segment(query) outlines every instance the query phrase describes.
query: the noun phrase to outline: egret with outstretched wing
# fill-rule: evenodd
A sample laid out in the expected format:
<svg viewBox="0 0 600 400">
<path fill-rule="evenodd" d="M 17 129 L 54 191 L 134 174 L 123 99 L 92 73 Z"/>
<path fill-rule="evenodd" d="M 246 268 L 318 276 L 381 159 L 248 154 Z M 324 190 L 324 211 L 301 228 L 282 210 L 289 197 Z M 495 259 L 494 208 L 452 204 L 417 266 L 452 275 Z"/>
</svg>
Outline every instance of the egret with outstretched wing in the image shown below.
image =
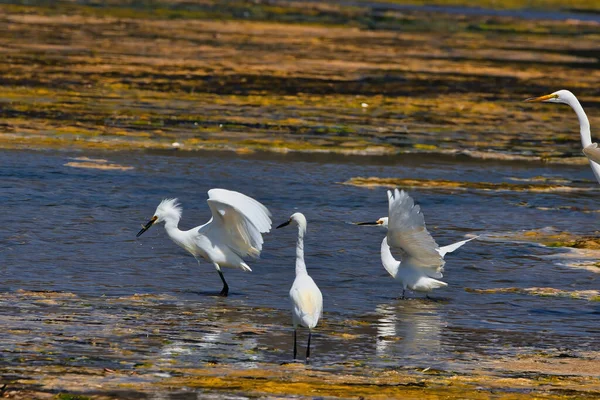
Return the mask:
<svg viewBox="0 0 600 400">
<path fill-rule="evenodd" d="M 243 259 L 244 257 L 258 258 L 262 249 L 263 241 L 262 234 L 270 231 L 272 223 L 268 209 L 256 200 L 241 193 L 223 189 L 212 189 L 207 192 L 209 197 L 207 201 L 213 217 L 205 224 L 183 232 L 178 227 L 182 211 L 176 199 L 165 199 L 158 206 L 153 217 L 138 233 L 138 238 L 156 222 L 165 222 L 165 228 L 169 237 L 177 244 L 189 252 L 200 262 L 200 257 L 212 263 L 217 270 L 223 283 L 223 287 L 220 296 L 227 296 L 229 289 L 224 277 L 221 267 L 237 268 L 246 271 L 252 271 Z"/>
<path fill-rule="evenodd" d="M 374 222 L 368 222 L 358 223 L 358 225 L 377 225 L 387 228 L 388 232 L 381 244 L 381 257 L 383 266 L 391 276 L 400 281 L 403 287 L 403 299 L 407 288 L 418 292 L 428 292 L 448 285 L 444 282 L 437 280 L 443 277 L 444 263 L 444 256 L 448 253 L 452 252 L 476 237 L 451 244 L 440 248 L 426 228 L 424 218 L 420 208 L 406 192 L 396 189 L 388 192 L 389 208 L 389 217 L 383 217 Z M 392 252 L 400 255 L 401 261 L 395 259 Z"/>
</svg>

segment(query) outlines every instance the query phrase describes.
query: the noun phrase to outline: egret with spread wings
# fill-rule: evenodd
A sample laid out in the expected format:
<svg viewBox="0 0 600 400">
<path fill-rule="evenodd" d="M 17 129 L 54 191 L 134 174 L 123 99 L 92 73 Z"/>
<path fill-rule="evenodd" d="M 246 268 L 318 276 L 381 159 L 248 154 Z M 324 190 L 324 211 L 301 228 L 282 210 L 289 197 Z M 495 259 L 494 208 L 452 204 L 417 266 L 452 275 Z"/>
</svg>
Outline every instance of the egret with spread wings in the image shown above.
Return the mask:
<svg viewBox="0 0 600 400">
<path fill-rule="evenodd" d="M 590 125 L 588 118 L 576 96 L 571 92 L 567 90 L 560 90 L 550 94 L 524 100 L 527 102 L 541 102 L 560 103 L 569 105 L 575 112 L 578 118 L 580 126 L 580 134 L 583 152 L 587 157 L 593 172 L 598 182 L 600 183 L 600 150 L 597 143 L 592 143 Z"/>
<path fill-rule="evenodd" d="M 448 285 L 444 282 L 437 280 L 443 277 L 444 263 L 444 255 L 454 251 L 474 238 L 461 241 L 440 248 L 426 228 L 424 218 L 420 208 L 406 192 L 395 189 L 394 192 L 388 190 L 389 208 L 389 217 L 383 217 L 374 222 L 368 222 L 358 223 L 358 225 L 377 225 L 387 228 L 388 232 L 381 244 L 381 257 L 383 265 L 390 275 L 401 282 L 403 288 L 402 299 L 407 288 L 419 292 L 428 292 Z M 401 262 L 395 259 L 391 252 L 401 255 Z"/>
<path fill-rule="evenodd" d="M 259 202 L 241 193 L 222 189 L 212 189 L 207 192 L 209 197 L 207 201 L 213 217 L 205 224 L 183 232 L 178 227 L 182 211 L 176 199 L 165 199 L 158 206 L 153 217 L 138 233 L 137 238 L 157 222 L 165 222 L 165 228 L 169 237 L 177 244 L 189 252 L 200 262 L 200 257 L 212 263 L 218 272 L 223 283 L 223 288 L 219 295 L 227 297 L 229 289 L 220 267 L 236 268 L 251 272 L 250 266 L 242 258 L 258 258 L 262 249 L 263 241 L 262 234 L 270 231 L 272 223 L 268 209 Z"/>
</svg>

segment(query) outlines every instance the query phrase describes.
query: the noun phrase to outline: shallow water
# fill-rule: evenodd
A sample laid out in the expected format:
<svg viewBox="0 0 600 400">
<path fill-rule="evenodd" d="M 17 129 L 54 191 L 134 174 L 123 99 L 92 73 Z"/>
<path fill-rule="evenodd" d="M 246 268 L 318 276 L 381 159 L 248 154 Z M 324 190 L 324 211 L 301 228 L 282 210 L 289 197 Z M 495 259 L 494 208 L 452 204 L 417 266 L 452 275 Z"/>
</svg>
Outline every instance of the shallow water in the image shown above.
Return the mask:
<svg viewBox="0 0 600 400">
<path fill-rule="evenodd" d="M 578 12 L 547 10 L 521 9 L 513 10 L 492 9 L 473 6 L 447 6 L 425 5 L 396 4 L 392 3 L 380 3 L 365 1 L 348 1 L 342 3 L 355 6 L 367 6 L 374 9 L 412 11 L 419 11 L 445 13 L 473 16 L 485 16 L 504 17 L 521 18 L 531 20 L 573 20 L 599 22 L 600 16 L 592 12 Z"/>
<path fill-rule="evenodd" d="M 354 176 L 371 176 L 494 182 L 514 182 L 509 178 L 558 177 L 597 187 L 588 166 L 547 165 L 516 162 L 486 162 L 460 158 L 415 156 L 384 158 L 184 152 L 89 153 L 4 151 L 0 179 L 3 228 L 0 234 L 0 304 L 2 365 L 65 365 L 131 369 L 144 363 L 158 372 L 165 365 L 193 366 L 208 361 L 247 364 L 290 361 L 292 338 L 287 294 L 294 277 L 295 229 L 281 229 L 266 235 L 261 259 L 250 262 L 252 273 L 226 269 L 231 296 L 225 299 L 214 296 L 222 287 L 218 276 L 209 263 L 200 264 L 170 241 L 161 225 L 153 228 L 136 240 L 137 231 L 151 216 L 163 197 L 178 197 L 184 209 L 181 227 L 188 229 L 210 219 L 205 194 L 212 187 L 232 188 L 257 198 L 272 210 L 274 226 L 286 220 L 295 211 L 303 211 L 309 220 L 305 257 L 309 272 L 323 291 L 325 313 L 313 341 L 313 367 L 344 370 L 354 365 L 434 367 L 466 371 L 476 367 L 478 359 L 529 351 L 557 350 L 574 353 L 600 350 L 596 333 L 600 318 L 600 303 L 561 297 L 540 297 L 516 293 L 482 294 L 467 292 L 464 288 L 549 287 L 567 290 L 598 289 L 599 273 L 568 267 L 544 256 L 566 251 L 527 243 L 478 240 L 447 256 L 445 280 L 450 286 L 434 293 L 432 301 L 414 293 L 409 300 L 400 300 L 401 289 L 380 265 L 379 246 L 385 232 L 378 228 L 353 226 L 349 222 L 374 220 L 387 214 L 385 189 L 368 189 L 340 184 Z M 410 194 L 421 204 L 430 231 L 441 246 L 462 239 L 468 234 L 493 234 L 550 227 L 578 234 L 591 234 L 597 230 L 599 214 L 576 210 L 596 210 L 600 191 L 543 193 L 410 189 Z M 85 154 L 135 168 L 126 172 L 73 168 L 64 165 Z M 518 206 L 522 202 L 541 207 L 571 206 L 575 209 L 548 210 Z M 303 331 L 300 337 L 302 355 L 305 338 Z M 33 293 L 29 291 L 57 291 L 62 293 Z"/>
</svg>

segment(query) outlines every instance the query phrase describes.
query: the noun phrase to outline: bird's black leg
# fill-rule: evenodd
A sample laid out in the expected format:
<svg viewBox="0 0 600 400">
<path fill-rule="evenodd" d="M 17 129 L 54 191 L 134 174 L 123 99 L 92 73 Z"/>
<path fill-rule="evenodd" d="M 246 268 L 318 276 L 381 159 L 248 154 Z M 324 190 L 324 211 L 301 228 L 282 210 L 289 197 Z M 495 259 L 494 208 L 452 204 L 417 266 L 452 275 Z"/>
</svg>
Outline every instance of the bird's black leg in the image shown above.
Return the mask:
<svg viewBox="0 0 600 400">
<path fill-rule="evenodd" d="M 306 364 L 308 364 L 309 363 L 310 351 L 311 332 L 309 329 L 308 344 L 307 342 L 306 359 Z"/>
<path fill-rule="evenodd" d="M 405 290 L 404 288 L 402 294 L 401 299 L 404 300 L 405 298 Z"/>
<path fill-rule="evenodd" d="M 296 332 L 297 332 L 295 327 L 294 332 L 294 337 L 293 354 L 293 359 L 296 360 L 297 356 L 297 347 Z"/>
<path fill-rule="evenodd" d="M 223 283 L 223 287 L 219 295 L 224 297 L 228 296 L 229 287 L 225 280 L 224 276 L 221 270 L 219 269 L 217 269 L 218 272 Z"/>
</svg>

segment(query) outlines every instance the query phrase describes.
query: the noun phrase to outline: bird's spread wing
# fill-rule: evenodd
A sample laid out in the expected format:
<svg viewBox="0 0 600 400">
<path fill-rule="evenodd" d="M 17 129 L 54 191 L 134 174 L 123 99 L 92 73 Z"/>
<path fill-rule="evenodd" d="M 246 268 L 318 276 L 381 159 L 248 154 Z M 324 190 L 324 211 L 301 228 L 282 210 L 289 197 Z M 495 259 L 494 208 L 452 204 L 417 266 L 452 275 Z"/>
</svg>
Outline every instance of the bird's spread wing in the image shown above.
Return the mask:
<svg viewBox="0 0 600 400">
<path fill-rule="evenodd" d="M 212 213 L 214 228 L 218 232 L 221 239 L 225 241 L 232 250 L 241 257 L 247 256 L 258 257 L 262 249 L 263 239 L 261 233 L 270 232 L 272 222 L 270 218 L 270 213 L 267 208 L 257 201 L 241 193 L 222 189 L 211 189 L 208 193 L 209 197 L 207 201 Z"/>
<path fill-rule="evenodd" d="M 598 143 L 592 143 L 592 144 L 588 146 L 583 149 L 583 153 L 587 156 L 588 159 L 600 164 L 600 150 L 598 147 Z"/>
<path fill-rule="evenodd" d="M 394 192 L 388 191 L 389 205 L 388 243 L 393 251 L 400 252 L 403 257 L 403 261 L 410 262 L 411 265 L 423 268 L 430 277 L 435 278 L 441 278 L 443 269 L 444 262 L 442 257 L 438 251 L 439 247 L 426 228 L 424 218 L 419 206 L 415 205 L 413 199 L 403 191 L 399 191 L 395 188 Z"/>
</svg>

